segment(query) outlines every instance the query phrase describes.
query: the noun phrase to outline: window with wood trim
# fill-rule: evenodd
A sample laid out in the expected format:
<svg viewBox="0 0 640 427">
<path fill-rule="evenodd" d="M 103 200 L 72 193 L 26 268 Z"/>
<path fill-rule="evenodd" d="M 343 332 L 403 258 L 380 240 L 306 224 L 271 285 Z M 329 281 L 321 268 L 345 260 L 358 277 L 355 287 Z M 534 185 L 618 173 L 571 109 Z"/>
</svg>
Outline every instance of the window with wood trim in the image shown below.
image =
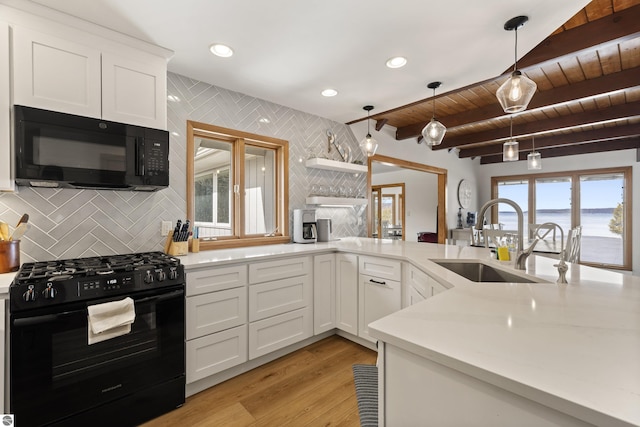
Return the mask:
<svg viewBox="0 0 640 427">
<path fill-rule="evenodd" d="M 554 222 L 561 226 L 566 239 L 569 230 L 578 226 L 582 228 L 579 262 L 583 264 L 616 269 L 631 270 L 632 266 L 631 240 L 632 232 L 631 218 L 632 206 L 631 193 L 632 167 L 617 168 L 498 177 L 492 177 L 492 198 L 503 197 L 513 200 L 521 206 L 525 215 L 525 228 L 530 224 L 541 224 L 545 222 Z M 515 212 L 506 205 L 501 204 L 491 214 L 505 229 L 516 229 L 516 221 Z M 527 229 L 523 235 L 528 236 Z"/>
<path fill-rule="evenodd" d="M 187 121 L 187 209 L 188 217 L 194 226 L 198 227 L 201 250 L 288 242 L 288 142 L 273 138 L 196 122 Z"/>
</svg>

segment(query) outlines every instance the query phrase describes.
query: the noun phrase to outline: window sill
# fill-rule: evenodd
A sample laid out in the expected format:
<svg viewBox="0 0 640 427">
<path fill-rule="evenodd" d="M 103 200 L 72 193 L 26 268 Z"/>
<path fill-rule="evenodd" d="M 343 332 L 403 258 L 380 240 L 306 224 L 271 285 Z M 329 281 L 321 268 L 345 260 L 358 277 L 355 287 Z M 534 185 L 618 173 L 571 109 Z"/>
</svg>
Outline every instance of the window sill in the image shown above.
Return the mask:
<svg viewBox="0 0 640 427">
<path fill-rule="evenodd" d="M 261 236 L 261 237 L 237 239 L 211 240 L 212 241 L 201 240 L 200 245 L 200 251 L 221 249 L 238 248 L 245 247 L 277 244 L 290 243 L 292 239 L 288 236 L 283 236 L 265 237 Z"/>
</svg>

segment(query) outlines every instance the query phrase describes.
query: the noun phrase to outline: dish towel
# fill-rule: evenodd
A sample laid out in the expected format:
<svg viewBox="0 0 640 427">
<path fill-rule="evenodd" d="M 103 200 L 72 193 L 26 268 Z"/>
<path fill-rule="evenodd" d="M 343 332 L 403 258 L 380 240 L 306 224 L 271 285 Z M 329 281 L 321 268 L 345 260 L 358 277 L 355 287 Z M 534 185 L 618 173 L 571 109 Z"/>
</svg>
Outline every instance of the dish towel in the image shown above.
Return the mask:
<svg viewBox="0 0 640 427">
<path fill-rule="evenodd" d="M 122 300 L 88 306 L 88 345 L 96 343 L 127 334 L 131 332 L 131 325 L 135 320 L 135 308 L 134 301 L 128 297 Z"/>
</svg>

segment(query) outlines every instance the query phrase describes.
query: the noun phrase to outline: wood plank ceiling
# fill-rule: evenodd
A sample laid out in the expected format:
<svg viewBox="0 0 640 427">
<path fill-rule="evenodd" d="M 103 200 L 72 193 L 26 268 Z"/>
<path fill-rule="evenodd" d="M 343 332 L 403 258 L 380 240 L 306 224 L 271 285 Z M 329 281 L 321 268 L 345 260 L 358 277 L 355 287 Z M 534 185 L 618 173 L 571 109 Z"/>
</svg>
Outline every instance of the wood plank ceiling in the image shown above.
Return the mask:
<svg viewBox="0 0 640 427">
<path fill-rule="evenodd" d="M 502 144 L 509 138 L 511 115 L 513 120 L 513 135 L 520 145 L 520 160 L 525 160 L 535 137 L 535 148 L 544 158 L 636 148 L 637 157 L 640 162 L 640 0 L 594 0 L 551 35 L 518 61 L 518 68 L 537 84 L 537 91 L 526 111 L 512 115 L 503 112 L 495 96 L 495 92 L 511 73 L 512 69 L 506 70 L 502 76 L 435 96 L 436 118 L 448 128 L 443 143 L 432 150 L 457 149 L 459 158 L 481 158 L 481 164 L 502 162 Z M 378 130 L 386 124 L 396 127 L 396 140 L 404 143 L 421 142 L 421 130 L 432 117 L 433 98 L 427 98 L 411 104 L 371 116 Z"/>
</svg>

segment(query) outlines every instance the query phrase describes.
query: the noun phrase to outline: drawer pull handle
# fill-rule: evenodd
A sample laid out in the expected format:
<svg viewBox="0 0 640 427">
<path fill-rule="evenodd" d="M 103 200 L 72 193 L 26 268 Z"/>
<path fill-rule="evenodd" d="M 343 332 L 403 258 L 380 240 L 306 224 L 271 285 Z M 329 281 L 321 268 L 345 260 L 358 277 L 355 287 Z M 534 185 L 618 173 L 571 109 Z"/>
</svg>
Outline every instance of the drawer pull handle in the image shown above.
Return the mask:
<svg viewBox="0 0 640 427">
<path fill-rule="evenodd" d="M 372 283 L 380 285 L 382 285 L 386 286 L 386 282 L 382 281 L 377 281 L 373 279 L 368 280 Z"/>
</svg>

